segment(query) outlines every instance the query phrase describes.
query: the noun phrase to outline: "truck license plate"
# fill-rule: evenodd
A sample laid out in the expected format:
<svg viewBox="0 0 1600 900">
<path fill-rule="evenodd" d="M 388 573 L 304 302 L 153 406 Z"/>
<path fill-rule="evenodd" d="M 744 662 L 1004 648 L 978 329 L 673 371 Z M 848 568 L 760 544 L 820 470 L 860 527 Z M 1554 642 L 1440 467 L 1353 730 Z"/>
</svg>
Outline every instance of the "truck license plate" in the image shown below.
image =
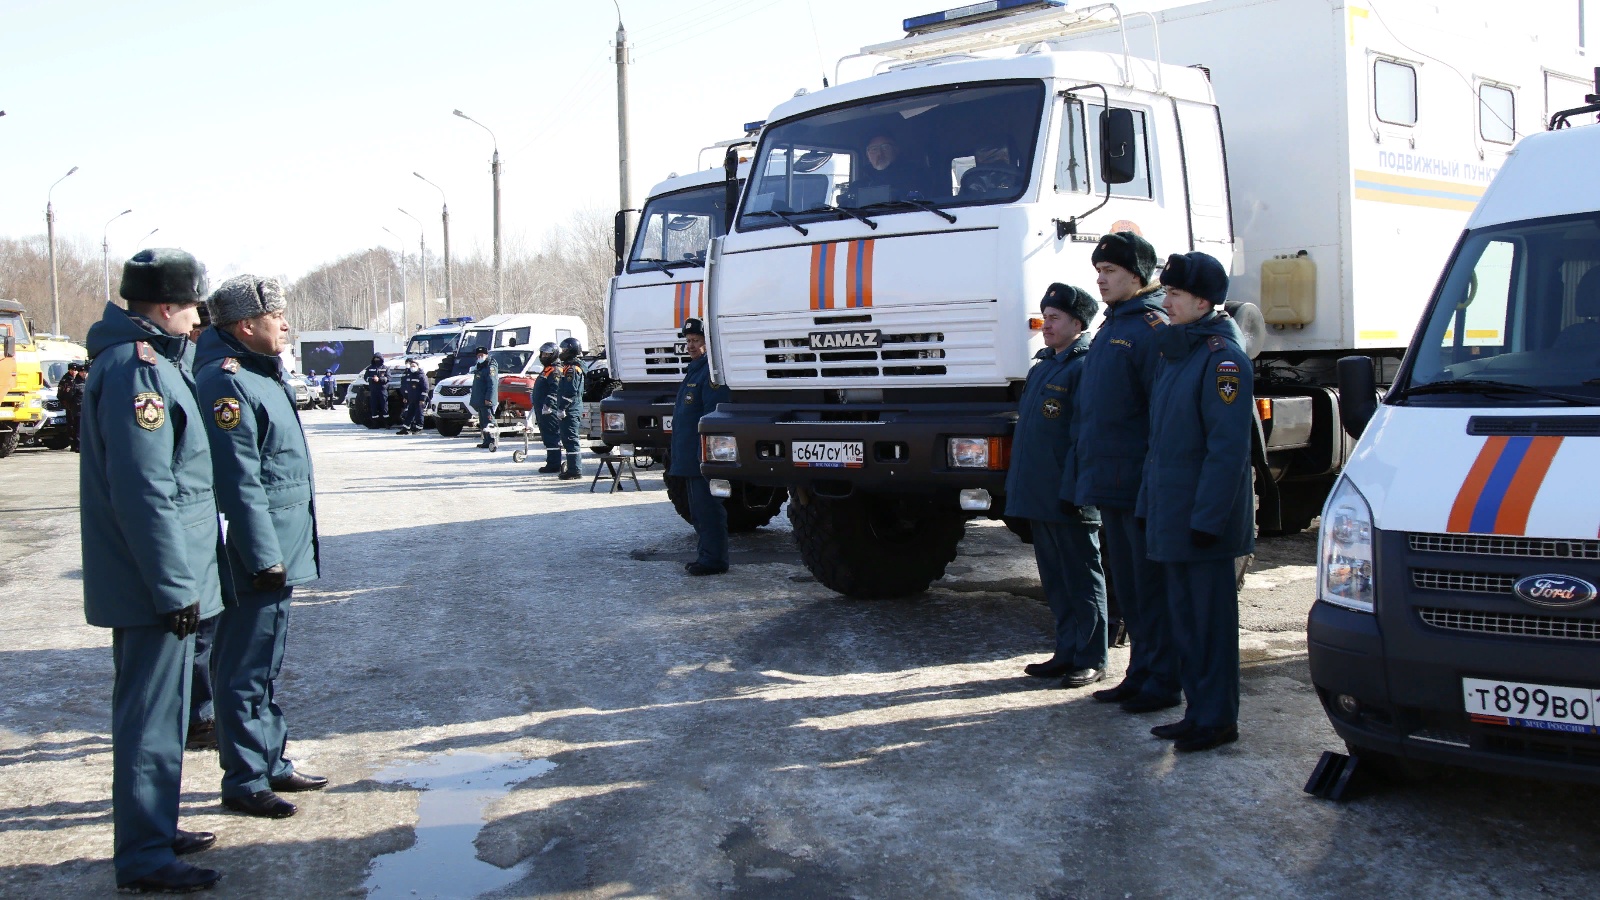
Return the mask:
<svg viewBox="0 0 1600 900">
<path fill-rule="evenodd" d="M 858 468 L 864 465 L 864 443 L 857 442 L 792 441 L 790 451 L 794 465 L 805 467 L 840 468 Z"/>
<path fill-rule="evenodd" d="M 1595 708 L 1600 701 L 1600 692 L 1592 689 L 1463 678 L 1465 708 L 1473 722 L 1578 734 L 1600 734 L 1600 716 Z"/>
<path fill-rule="evenodd" d="M 662 416 L 662 430 L 666 433 L 671 433 L 673 429 L 673 416 Z"/>
<path fill-rule="evenodd" d="M 439 404 L 440 411 L 455 412 L 459 412 L 464 409 L 464 405 L 460 403 L 445 402 Z"/>
</svg>

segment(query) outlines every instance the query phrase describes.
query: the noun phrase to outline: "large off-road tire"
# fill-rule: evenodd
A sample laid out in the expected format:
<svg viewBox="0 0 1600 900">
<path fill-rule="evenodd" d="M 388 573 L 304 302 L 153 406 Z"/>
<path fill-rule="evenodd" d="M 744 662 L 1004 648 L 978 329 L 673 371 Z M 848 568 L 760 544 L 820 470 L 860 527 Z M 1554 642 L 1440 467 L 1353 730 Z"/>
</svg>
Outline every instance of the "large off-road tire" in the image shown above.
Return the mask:
<svg viewBox="0 0 1600 900">
<path fill-rule="evenodd" d="M 924 498 L 858 494 L 846 499 L 824 498 L 808 492 L 796 494 L 789 504 L 789 515 L 803 560 L 810 572 L 825 586 L 853 599 L 893 598 L 917 594 L 943 575 L 946 566 L 954 559 L 964 531 L 965 518 L 959 513 L 938 508 Z"/>
<path fill-rule="evenodd" d="M 0 458 L 4 458 L 10 456 L 16 448 L 20 439 L 20 433 L 13 429 L 0 432 Z"/>
<path fill-rule="evenodd" d="M 349 396 L 348 413 L 351 421 L 356 424 L 370 427 L 370 419 L 365 391 L 358 394 L 353 394 Z"/>
<path fill-rule="evenodd" d="M 67 449 L 71 443 L 71 437 L 65 433 L 53 434 L 41 439 L 40 443 L 48 450 L 55 451 Z"/>
<path fill-rule="evenodd" d="M 438 419 L 437 430 L 440 435 L 449 438 L 453 438 L 459 436 L 465 428 L 466 422 L 462 420 Z"/>
<path fill-rule="evenodd" d="M 779 511 L 788 497 L 787 491 L 781 488 L 766 488 L 734 481 L 732 495 L 722 501 L 727 514 L 728 532 L 733 533 L 751 533 L 768 524 Z M 685 478 L 681 476 L 662 475 L 669 498 L 675 510 L 685 522 L 692 523 Z"/>
</svg>

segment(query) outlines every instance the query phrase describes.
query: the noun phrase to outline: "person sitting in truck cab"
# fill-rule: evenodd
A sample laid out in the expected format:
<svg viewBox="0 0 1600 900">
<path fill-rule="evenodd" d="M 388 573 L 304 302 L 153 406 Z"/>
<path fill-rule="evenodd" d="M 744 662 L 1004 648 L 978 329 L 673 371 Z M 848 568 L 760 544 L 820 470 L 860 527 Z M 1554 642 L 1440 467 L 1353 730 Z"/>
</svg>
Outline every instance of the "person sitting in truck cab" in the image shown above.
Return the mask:
<svg viewBox="0 0 1600 900">
<path fill-rule="evenodd" d="M 865 163 L 858 177 L 853 177 L 848 196 L 840 205 L 860 206 L 905 198 L 912 194 L 925 195 L 930 181 L 923 170 L 915 164 L 909 156 L 902 153 L 899 142 L 889 134 L 879 133 L 870 139 L 865 148 Z"/>
</svg>

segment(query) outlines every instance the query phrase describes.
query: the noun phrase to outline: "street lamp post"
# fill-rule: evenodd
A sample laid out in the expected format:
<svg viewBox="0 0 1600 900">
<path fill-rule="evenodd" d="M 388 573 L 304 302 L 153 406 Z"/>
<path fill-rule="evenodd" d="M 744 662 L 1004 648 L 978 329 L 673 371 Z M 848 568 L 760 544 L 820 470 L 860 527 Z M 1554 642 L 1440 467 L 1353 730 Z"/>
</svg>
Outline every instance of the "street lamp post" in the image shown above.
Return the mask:
<svg viewBox="0 0 1600 900">
<path fill-rule="evenodd" d="M 401 213 L 412 219 L 419 227 L 419 256 L 421 271 L 421 290 L 423 309 L 423 321 L 427 320 L 430 313 L 428 303 L 428 287 L 425 245 L 425 229 L 420 220 L 403 209 L 398 209 Z"/>
<path fill-rule="evenodd" d="M 64 175 L 53 183 L 47 193 L 47 234 L 48 252 L 51 269 L 51 287 L 53 318 L 52 333 L 61 334 L 58 277 L 54 244 L 53 188 L 79 169 L 75 165 Z"/>
<path fill-rule="evenodd" d="M 449 218 L 447 200 L 443 191 L 438 185 L 414 171 L 415 176 L 432 186 L 441 193 L 441 216 L 443 228 L 443 260 L 446 296 L 446 317 L 453 317 L 453 296 L 449 232 Z"/>
<path fill-rule="evenodd" d="M 139 240 L 136 244 L 136 251 L 141 247 L 143 243 L 160 230 L 159 227 L 153 229 L 142 237 Z"/>
<path fill-rule="evenodd" d="M 494 147 L 491 169 L 493 184 L 493 244 L 495 283 L 495 313 L 503 313 L 503 280 L 501 242 L 501 192 L 500 185 L 501 165 L 496 136 L 491 129 L 456 108 L 453 114 L 477 125 L 490 134 Z"/>
<path fill-rule="evenodd" d="M 119 217 L 132 213 L 132 209 L 127 209 L 108 219 L 103 228 L 102 253 L 103 257 L 103 270 L 105 290 L 105 299 L 108 305 L 111 301 L 109 271 L 108 232 L 109 225 Z"/>
<path fill-rule="evenodd" d="M 614 0 L 618 13 L 618 26 L 616 37 L 617 95 L 619 158 L 619 209 L 626 210 L 632 208 L 631 193 L 631 173 L 628 104 L 628 62 L 629 49 L 626 30 L 623 25 L 619 3 Z M 631 235 L 624 233 L 625 246 Z M 624 214 L 624 226 L 626 229 L 626 214 Z"/>
<path fill-rule="evenodd" d="M 407 277 L 405 269 L 404 257 L 405 255 L 403 239 L 386 226 L 379 226 L 386 232 L 395 238 L 400 248 L 400 271 L 402 282 L 402 307 L 404 312 L 408 299 Z M 424 321 L 426 321 L 427 311 L 424 305 Z"/>
</svg>

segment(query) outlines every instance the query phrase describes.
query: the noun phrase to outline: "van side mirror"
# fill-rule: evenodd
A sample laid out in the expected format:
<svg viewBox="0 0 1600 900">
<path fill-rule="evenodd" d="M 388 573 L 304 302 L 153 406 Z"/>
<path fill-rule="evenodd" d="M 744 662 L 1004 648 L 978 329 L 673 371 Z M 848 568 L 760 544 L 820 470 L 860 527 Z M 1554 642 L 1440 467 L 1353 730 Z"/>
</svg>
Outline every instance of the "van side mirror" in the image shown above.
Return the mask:
<svg viewBox="0 0 1600 900">
<path fill-rule="evenodd" d="M 1339 394 L 1338 403 L 1342 427 L 1353 438 L 1359 438 L 1375 413 L 1377 408 L 1376 387 L 1372 360 L 1365 356 L 1350 356 L 1339 359 L 1337 363 L 1337 377 Z"/>
<path fill-rule="evenodd" d="M 1101 178 L 1105 184 L 1124 184 L 1132 181 L 1137 175 L 1137 135 L 1132 111 L 1124 108 L 1110 108 L 1100 113 Z"/>
</svg>

